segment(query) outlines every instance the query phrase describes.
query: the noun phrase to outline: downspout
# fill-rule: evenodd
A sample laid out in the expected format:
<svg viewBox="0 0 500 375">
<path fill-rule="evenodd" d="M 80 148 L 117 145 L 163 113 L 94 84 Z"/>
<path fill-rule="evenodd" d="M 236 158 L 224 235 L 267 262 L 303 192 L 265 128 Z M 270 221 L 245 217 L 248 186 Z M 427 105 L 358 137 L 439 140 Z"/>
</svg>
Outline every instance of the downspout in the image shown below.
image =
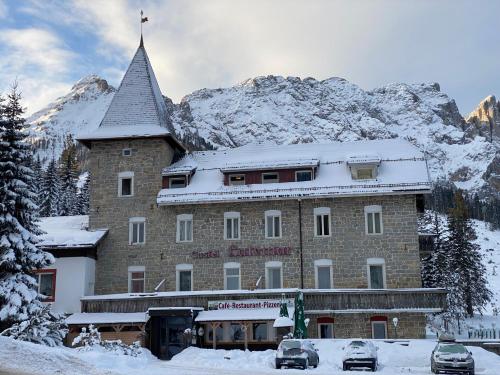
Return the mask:
<svg viewBox="0 0 500 375">
<path fill-rule="evenodd" d="M 304 290 L 304 273 L 303 254 L 303 247 L 302 226 L 302 212 L 301 199 L 298 199 L 299 219 L 299 242 L 300 262 L 300 288 Z"/>
</svg>

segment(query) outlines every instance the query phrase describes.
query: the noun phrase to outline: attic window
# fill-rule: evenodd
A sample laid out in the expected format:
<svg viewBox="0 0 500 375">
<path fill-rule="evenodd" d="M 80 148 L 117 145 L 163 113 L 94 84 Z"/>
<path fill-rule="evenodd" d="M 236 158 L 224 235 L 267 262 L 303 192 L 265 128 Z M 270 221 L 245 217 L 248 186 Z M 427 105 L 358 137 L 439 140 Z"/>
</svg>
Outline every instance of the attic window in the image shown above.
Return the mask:
<svg viewBox="0 0 500 375">
<path fill-rule="evenodd" d="M 373 168 L 360 168 L 358 169 L 357 170 L 357 178 L 360 179 L 372 179 L 373 177 Z"/>
<path fill-rule="evenodd" d="M 295 175 L 296 177 L 296 181 L 298 182 L 307 181 L 311 181 L 312 179 L 312 170 L 303 170 L 299 171 L 296 171 Z"/>
<path fill-rule="evenodd" d="M 237 174 L 233 175 L 229 175 L 229 185 L 245 185 L 245 175 L 243 174 Z"/>
<path fill-rule="evenodd" d="M 124 148 L 126 149 L 122 149 L 122 155 L 125 156 L 131 156 L 132 154 L 132 149 L 128 148 Z"/>
<path fill-rule="evenodd" d="M 351 169 L 351 175 L 353 179 L 358 180 L 364 180 L 375 179 L 377 175 L 377 167 L 378 166 L 375 165 L 371 166 L 352 166 Z"/>
<path fill-rule="evenodd" d="M 267 173 L 262 173 L 262 182 L 263 184 L 272 183 L 279 183 L 279 174 L 276 172 L 271 172 Z"/>
<path fill-rule="evenodd" d="M 182 188 L 186 187 L 186 177 L 184 176 L 180 177 L 170 177 L 169 180 L 169 188 L 173 189 L 178 188 Z"/>
</svg>

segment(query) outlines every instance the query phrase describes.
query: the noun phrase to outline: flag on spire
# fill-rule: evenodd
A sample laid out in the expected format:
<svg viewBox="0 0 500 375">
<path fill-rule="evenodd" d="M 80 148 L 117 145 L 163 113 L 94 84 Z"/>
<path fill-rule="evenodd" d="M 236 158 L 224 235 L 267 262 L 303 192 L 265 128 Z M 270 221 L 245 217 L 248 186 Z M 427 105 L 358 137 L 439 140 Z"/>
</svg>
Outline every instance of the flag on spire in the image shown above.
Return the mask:
<svg viewBox="0 0 500 375">
<path fill-rule="evenodd" d="M 141 9 L 141 23 L 144 23 L 148 21 L 148 17 L 143 17 L 143 12 Z"/>
</svg>

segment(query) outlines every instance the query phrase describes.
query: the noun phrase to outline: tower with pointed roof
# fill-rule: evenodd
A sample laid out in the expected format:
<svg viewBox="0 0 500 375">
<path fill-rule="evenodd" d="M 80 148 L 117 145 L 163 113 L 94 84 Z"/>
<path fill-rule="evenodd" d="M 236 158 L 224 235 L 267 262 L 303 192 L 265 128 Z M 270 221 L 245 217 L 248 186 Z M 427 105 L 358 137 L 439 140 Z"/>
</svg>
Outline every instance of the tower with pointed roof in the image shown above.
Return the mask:
<svg viewBox="0 0 500 375">
<path fill-rule="evenodd" d="M 161 176 L 161 169 L 172 162 L 175 154 L 184 154 L 185 148 L 175 137 L 167 108 L 146 51 L 141 34 L 140 44 L 98 128 L 92 133 L 79 135 L 78 140 L 89 149 L 89 171 L 91 176 L 90 197 L 90 227 L 96 228 L 117 226 L 109 231 L 116 234 L 128 229 L 130 217 L 144 217 L 149 208 L 156 204 L 156 196 L 162 185 Z M 113 243 L 112 233 L 107 242 Z"/>
</svg>

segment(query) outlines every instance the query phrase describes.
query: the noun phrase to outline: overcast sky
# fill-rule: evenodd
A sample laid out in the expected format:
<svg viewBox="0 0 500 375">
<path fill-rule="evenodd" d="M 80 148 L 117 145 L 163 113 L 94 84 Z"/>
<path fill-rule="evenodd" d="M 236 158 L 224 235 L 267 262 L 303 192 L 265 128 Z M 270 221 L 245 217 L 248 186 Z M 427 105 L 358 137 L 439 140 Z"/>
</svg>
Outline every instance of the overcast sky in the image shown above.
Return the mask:
<svg viewBox="0 0 500 375">
<path fill-rule="evenodd" d="M 144 26 L 145 45 L 163 93 L 177 102 L 185 95 L 197 89 L 226 87 L 255 76 L 273 74 L 323 79 L 334 76 L 343 77 L 367 90 L 393 82 L 439 82 L 443 91 L 455 99 L 462 114 L 468 113 L 488 94 L 500 95 L 500 1 L 422 0 L 349 0 L 342 1 L 288 0 L 183 0 L 159 1 L 79 0 L 0 0 L 0 91 L 5 91 L 13 80 L 18 80 L 30 113 L 67 92 L 78 79 L 95 72 L 114 85 L 118 84 L 139 42 L 140 31 L 139 12 L 142 8 L 149 21 Z"/>
</svg>

